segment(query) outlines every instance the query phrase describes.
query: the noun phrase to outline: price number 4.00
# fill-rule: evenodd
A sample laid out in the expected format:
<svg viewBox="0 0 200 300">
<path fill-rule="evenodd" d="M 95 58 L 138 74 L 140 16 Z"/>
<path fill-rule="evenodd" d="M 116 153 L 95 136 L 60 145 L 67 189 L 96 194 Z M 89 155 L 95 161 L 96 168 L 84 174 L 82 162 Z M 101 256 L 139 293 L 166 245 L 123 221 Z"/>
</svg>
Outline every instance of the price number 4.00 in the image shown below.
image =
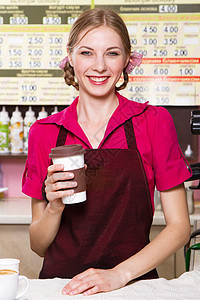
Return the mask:
<svg viewBox="0 0 200 300">
<path fill-rule="evenodd" d="M 159 5 L 159 13 L 177 13 L 178 11 L 178 6 L 176 5 Z"/>
</svg>

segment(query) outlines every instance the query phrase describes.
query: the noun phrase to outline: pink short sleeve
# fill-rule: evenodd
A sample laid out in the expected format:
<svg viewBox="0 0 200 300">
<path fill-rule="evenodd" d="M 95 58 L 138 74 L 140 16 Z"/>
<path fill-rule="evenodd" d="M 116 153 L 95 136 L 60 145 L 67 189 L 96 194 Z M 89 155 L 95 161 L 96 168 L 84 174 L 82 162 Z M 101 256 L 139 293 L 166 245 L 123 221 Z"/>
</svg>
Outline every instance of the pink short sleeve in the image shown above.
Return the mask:
<svg viewBox="0 0 200 300">
<path fill-rule="evenodd" d="M 55 134 L 50 135 L 52 125 L 47 126 L 36 123 L 30 128 L 29 136 L 28 155 L 24 172 L 22 182 L 22 192 L 31 197 L 42 200 L 42 186 L 47 174 L 47 169 L 50 163 L 49 154 L 54 144 L 56 136 Z M 53 127 L 56 128 L 56 126 Z"/>
<path fill-rule="evenodd" d="M 186 180 L 192 175 L 190 169 L 184 156 L 183 155 L 178 143 L 178 139 L 173 120 L 170 114 L 165 108 L 160 107 L 157 109 L 158 113 L 153 121 L 153 125 L 151 129 L 152 138 L 153 142 L 152 144 L 153 152 L 153 167 L 155 175 L 155 181 L 157 189 L 160 191 L 166 190 L 180 184 Z"/>
</svg>

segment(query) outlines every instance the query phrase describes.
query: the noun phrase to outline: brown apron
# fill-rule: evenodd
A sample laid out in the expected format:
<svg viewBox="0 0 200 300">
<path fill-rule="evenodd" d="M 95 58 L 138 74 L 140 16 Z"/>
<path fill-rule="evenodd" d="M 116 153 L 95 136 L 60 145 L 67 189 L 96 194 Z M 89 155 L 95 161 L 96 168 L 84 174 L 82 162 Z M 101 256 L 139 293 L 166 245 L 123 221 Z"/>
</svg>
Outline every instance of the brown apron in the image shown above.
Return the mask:
<svg viewBox="0 0 200 300">
<path fill-rule="evenodd" d="M 77 274 L 91 267 L 96 268 L 107 269 L 112 268 L 133 255 L 139 251 L 149 243 L 149 233 L 152 222 L 153 214 L 148 184 L 140 154 L 137 147 L 131 118 L 124 123 L 124 126 L 128 149 L 92 149 L 86 150 L 85 157 L 87 180 L 87 200 L 82 203 L 66 206 L 63 212 L 60 228 L 53 242 L 46 251 L 43 266 L 40 274 L 40 278 L 51 278 L 56 277 L 67 278 L 71 278 Z M 61 125 L 56 146 L 64 145 L 68 131 Z M 149 279 L 158 277 L 155 269 L 140 277 L 140 279 Z"/>
</svg>

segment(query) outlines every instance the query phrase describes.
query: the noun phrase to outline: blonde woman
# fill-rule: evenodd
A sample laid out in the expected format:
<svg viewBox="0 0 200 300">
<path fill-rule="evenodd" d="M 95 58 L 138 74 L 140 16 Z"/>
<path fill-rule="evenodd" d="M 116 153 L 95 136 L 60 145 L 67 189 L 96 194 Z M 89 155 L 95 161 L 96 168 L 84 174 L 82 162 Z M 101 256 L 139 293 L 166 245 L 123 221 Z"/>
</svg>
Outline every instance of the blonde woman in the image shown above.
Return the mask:
<svg viewBox="0 0 200 300">
<path fill-rule="evenodd" d="M 132 280 L 157 278 L 156 268 L 189 240 L 190 229 L 185 192 L 183 182 L 191 176 L 190 172 L 178 145 L 176 134 L 171 116 L 164 108 L 151 106 L 147 103 L 142 104 L 130 101 L 117 92 L 127 86 L 129 73 L 141 62 L 141 55 L 131 51 L 130 41 L 126 26 L 120 17 L 113 11 L 101 9 L 92 9 L 82 13 L 72 27 L 67 47 L 67 55 L 61 63 L 66 83 L 73 86 L 79 91 L 79 95 L 68 108 L 54 115 L 36 122 L 31 129 L 29 137 L 29 152 L 23 180 L 23 191 L 32 198 L 32 222 L 30 226 L 30 238 L 32 250 L 45 259 L 39 278 L 48 278 L 59 277 L 72 279 L 63 289 L 63 294 L 75 295 L 81 293 L 87 295 L 119 289 Z M 86 202 L 74 205 L 63 205 L 61 197 L 73 194 L 77 184 L 73 178 L 73 172 L 63 172 L 63 165 L 50 165 L 49 153 L 54 146 L 67 144 L 80 144 L 86 149 L 85 160 L 87 167 L 86 173 L 88 180 Z M 166 222 L 166 227 L 153 241 L 149 242 L 149 233 L 152 222 L 154 206 L 153 202 L 155 185 L 160 192 L 163 209 Z M 120 86 L 118 82 L 122 74 L 125 81 Z"/>
</svg>

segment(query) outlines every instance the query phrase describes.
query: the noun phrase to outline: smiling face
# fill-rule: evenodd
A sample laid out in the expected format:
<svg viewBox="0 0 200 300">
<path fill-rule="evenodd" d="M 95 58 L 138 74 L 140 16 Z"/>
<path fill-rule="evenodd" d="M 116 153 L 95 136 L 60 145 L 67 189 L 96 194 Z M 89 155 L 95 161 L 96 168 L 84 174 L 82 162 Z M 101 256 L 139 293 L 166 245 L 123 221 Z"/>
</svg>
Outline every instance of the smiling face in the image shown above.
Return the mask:
<svg viewBox="0 0 200 300">
<path fill-rule="evenodd" d="M 120 36 L 112 29 L 106 26 L 102 26 L 88 31 L 88 29 L 79 34 L 78 42 L 69 55 L 70 63 L 74 68 L 75 75 L 79 84 L 79 90 L 80 96 L 85 95 L 95 97 L 107 97 L 110 95 L 115 94 L 115 87 L 122 73 L 123 69 L 127 63 L 127 56 Z"/>
</svg>

